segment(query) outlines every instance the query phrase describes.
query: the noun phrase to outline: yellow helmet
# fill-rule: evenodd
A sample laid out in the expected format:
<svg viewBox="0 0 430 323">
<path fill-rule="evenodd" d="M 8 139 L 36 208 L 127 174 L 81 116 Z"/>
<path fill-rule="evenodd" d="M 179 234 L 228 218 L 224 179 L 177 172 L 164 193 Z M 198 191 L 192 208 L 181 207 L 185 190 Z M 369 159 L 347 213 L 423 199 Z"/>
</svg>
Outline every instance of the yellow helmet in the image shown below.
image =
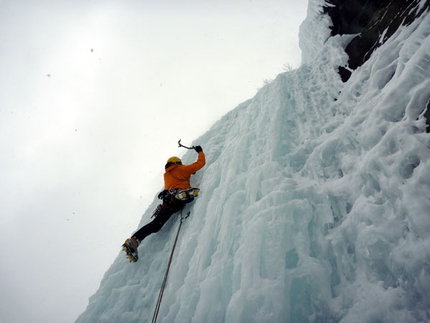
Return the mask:
<svg viewBox="0 0 430 323">
<path fill-rule="evenodd" d="M 181 163 L 181 159 L 179 157 L 174 156 L 170 157 L 167 161 L 167 163 L 175 164 L 180 163 Z"/>
</svg>

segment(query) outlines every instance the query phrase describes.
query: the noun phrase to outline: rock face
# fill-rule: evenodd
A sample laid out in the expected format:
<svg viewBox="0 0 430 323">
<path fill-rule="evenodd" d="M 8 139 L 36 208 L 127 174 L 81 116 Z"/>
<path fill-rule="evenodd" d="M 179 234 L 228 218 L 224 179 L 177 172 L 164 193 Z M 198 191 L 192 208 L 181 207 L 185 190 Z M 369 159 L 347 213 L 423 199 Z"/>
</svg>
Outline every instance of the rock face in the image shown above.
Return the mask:
<svg viewBox="0 0 430 323">
<path fill-rule="evenodd" d="M 347 46 L 345 50 L 349 57 L 348 65 L 339 67 L 339 73 L 345 83 L 351 75 L 351 70 L 354 70 L 368 60 L 373 51 L 382 44 L 395 33 L 400 26 L 405 25 L 409 25 L 414 19 L 430 9 L 430 0 L 328 0 L 324 8 L 324 12 L 330 16 L 333 24 L 331 28 L 331 36 L 349 34 L 358 34 Z"/>
</svg>

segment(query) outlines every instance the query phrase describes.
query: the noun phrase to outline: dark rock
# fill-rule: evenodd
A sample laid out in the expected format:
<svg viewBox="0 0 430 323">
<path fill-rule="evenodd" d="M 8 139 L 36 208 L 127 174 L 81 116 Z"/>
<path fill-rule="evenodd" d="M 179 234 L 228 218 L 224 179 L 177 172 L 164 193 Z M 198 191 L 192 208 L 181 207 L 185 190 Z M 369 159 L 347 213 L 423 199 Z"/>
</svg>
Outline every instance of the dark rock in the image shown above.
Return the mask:
<svg viewBox="0 0 430 323">
<path fill-rule="evenodd" d="M 331 35 L 358 34 L 347 46 L 345 50 L 349 57 L 348 68 L 354 70 L 368 60 L 372 53 L 392 36 L 401 25 L 408 25 L 423 13 L 425 10 L 430 9 L 430 0 L 427 0 L 423 6 L 419 9 L 420 0 L 327 0 L 328 5 L 324 8 L 324 12 L 331 17 L 333 24 L 331 28 Z M 346 67 L 339 67 L 339 74 L 345 83 L 349 78 L 351 73 Z"/>
</svg>

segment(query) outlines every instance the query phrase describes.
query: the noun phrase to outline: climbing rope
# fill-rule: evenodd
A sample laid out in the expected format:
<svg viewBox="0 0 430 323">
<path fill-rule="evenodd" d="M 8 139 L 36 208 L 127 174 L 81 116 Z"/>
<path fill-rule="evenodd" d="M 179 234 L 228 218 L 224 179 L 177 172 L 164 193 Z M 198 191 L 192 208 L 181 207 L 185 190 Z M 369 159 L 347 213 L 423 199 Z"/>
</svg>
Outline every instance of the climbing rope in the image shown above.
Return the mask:
<svg viewBox="0 0 430 323">
<path fill-rule="evenodd" d="M 184 220 L 190 215 L 189 211 L 184 217 L 182 211 L 181 209 L 181 211 L 180 222 L 176 236 L 168 264 L 166 271 L 160 291 L 158 299 L 154 313 L 152 320 L 152 323 L 156 323 L 161 304 L 162 299 L 166 285 L 169 272 L 175 249 L 180 231 L 183 221 Z"/>
</svg>

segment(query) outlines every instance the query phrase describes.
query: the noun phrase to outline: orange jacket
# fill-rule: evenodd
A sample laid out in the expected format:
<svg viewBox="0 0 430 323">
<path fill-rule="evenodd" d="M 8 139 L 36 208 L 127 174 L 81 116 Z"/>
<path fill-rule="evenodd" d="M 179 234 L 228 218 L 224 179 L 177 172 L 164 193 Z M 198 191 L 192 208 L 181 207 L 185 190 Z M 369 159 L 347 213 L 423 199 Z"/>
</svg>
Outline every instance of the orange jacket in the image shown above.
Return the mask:
<svg viewBox="0 0 430 323">
<path fill-rule="evenodd" d="M 191 175 L 192 175 L 203 167 L 206 163 L 205 159 L 205 155 L 203 151 L 198 153 L 198 157 L 197 161 L 191 164 L 187 165 L 176 164 L 172 165 L 166 169 L 164 176 L 165 190 L 175 189 L 186 189 L 191 187 L 190 180 Z"/>
</svg>

